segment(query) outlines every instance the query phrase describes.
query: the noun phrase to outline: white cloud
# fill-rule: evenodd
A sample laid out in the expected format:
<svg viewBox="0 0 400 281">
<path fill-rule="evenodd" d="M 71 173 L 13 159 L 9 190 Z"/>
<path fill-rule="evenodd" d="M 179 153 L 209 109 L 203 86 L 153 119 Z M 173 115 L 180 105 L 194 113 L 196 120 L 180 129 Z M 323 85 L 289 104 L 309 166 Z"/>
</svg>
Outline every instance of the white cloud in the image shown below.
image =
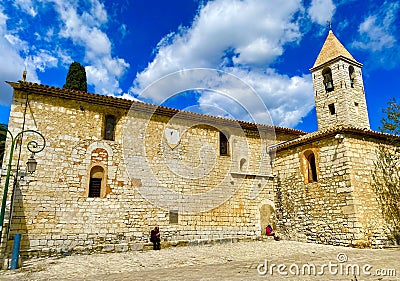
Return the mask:
<svg viewBox="0 0 400 281">
<path fill-rule="evenodd" d="M 155 58 L 144 71 L 138 74 L 136 81 L 137 89 L 141 89 L 155 80 L 165 75 L 183 68 L 200 67 L 215 67 L 224 62 L 230 62 L 236 65 L 243 64 L 252 67 L 267 66 L 282 54 L 284 44 L 301 39 L 298 25 L 292 22 L 294 13 L 299 11 L 301 7 L 301 2 L 296 0 L 286 1 L 277 1 L 251 0 L 243 1 L 219 0 L 210 2 L 203 7 L 190 28 L 182 28 L 175 33 L 170 34 L 160 41 Z M 223 60 L 223 58 L 228 56 L 228 60 Z"/>
<path fill-rule="evenodd" d="M 336 8 L 336 6 L 334 5 L 332 0 L 312 0 L 311 5 L 308 10 L 308 13 L 312 21 L 317 23 L 321 25 L 326 25 L 327 21 L 331 21 L 332 18 Z"/>
<path fill-rule="evenodd" d="M 71 41 L 77 47 L 83 49 L 84 56 L 82 64 L 87 65 L 87 72 L 88 83 L 93 85 L 97 93 L 109 95 L 122 93 L 118 80 L 124 75 L 129 65 L 125 60 L 112 55 L 112 44 L 106 33 L 101 30 L 108 23 L 108 16 L 104 4 L 97 0 L 72 1 L 54 0 L 39 1 L 35 0 L 16 0 L 9 8 L 14 8 L 13 12 L 17 15 L 28 13 L 35 18 L 27 20 L 23 17 L 16 23 L 11 21 L 11 26 L 7 30 L 7 17 L 0 3 L 0 76 L 6 80 L 16 81 L 20 79 L 23 69 L 28 68 L 28 81 L 38 82 L 37 72 L 43 72 L 49 68 L 60 66 L 68 68 L 69 64 L 80 57 L 80 49 L 72 55 L 70 47 Z M 30 22 L 36 22 L 39 13 L 48 11 L 53 8 L 58 16 L 49 22 L 49 27 L 38 26 L 33 33 L 26 34 L 24 26 Z M 2 94 L 0 104 L 10 104 L 12 91 L 8 85 L 1 85 Z M 38 10 L 39 4 L 43 8 Z"/>
<path fill-rule="evenodd" d="M 18 51 L 23 51 L 27 52 L 29 50 L 29 46 L 28 42 L 25 42 L 15 35 L 11 34 L 7 33 L 9 34 L 4 34 L 4 38 L 8 41 L 11 46 L 12 44 L 14 48 Z"/>
<path fill-rule="evenodd" d="M 274 124 L 279 126 L 292 127 L 299 123 L 302 117 L 306 115 L 314 106 L 313 89 L 311 75 L 307 74 L 308 75 L 290 77 L 286 75 L 277 74 L 273 69 L 268 69 L 264 71 L 247 71 L 236 68 L 230 70 L 230 72 L 252 86 L 261 99 L 264 103 L 268 111 L 269 116 L 266 116 L 264 111 L 259 110 L 258 99 L 248 99 L 246 106 L 246 112 L 252 114 L 252 120 L 246 121 L 268 120 L 270 115 Z M 209 104 L 213 104 L 213 96 L 209 95 L 206 100 L 200 99 L 200 103 Z M 246 115 L 238 110 L 236 115 L 232 114 L 237 119 L 246 119 Z M 218 103 L 228 110 L 231 106 L 224 103 Z"/>
<path fill-rule="evenodd" d="M 392 48 L 396 42 L 395 37 L 389 33 L 388 26 L 384 26 L 383 24 L 378 22 L 378 16 L 369 16 L 360 24 L 359 29 L 359 33 L 363 38 L 359 41 L 354 41 L 353 46 L 361 49 L 365 49 L 369 50 L 373 52 L 380 51 L 386 48 Z"/>
<path fill-rule="evenodd" d="M 107 35 L 101 30 L 101 26 L 108 21 L 107 11 L 105 9 L 104 4 L 96 0 L 90 0 L 90 11 L 79 14 L 78 9 L 79 3 L 73 3 L 61 0 L 53 0 L 55 8 L 59 15 L 62 22 L 62 26 L 60 32 L 60 36 L 67 39 L 71 39 L 74 44 L 84 47 L 85 51 L 85 56 L 84 61 L 87 65 L 86 67 L 88 83 L 94 85 L 96 93 L 109 95 L 116 94 L 120 94 L 122 90 L 119 85 L 119 80 L 130 65 L 123 59 L 112 56 L 112 45 L 110 40 Z"/>
<path fill-rule="evenodd" d="M 396 38 L 392 35 L 391 30 L 391 26 L 395 19 L 395 15 L 392 13 L 387 13 L 383 19 L 377 15 L 368 16 L 360 25 L 358 29 L 360 36 L 360 40 L 353 42 L 353 46 L 362 49 L 366 49 L 370 50 L 374 52 L 379 51 L 385 48 L 392 48 L 396 42 Z M 398 10 L 398 3 L 393 3 L 391 6 Z"/>
<path fill-rule="evenodd" d="M 386 2 L 370 15 L 369 14 L 359 26 L 358 30 L 359 36 L 352 44 L 353 47 L 359 49 L 368 51 L 370 55 L 369 60 L 374 62 L 374 66 L 384 65 L 389 68 L 398 64 L 400 60 L 400 52 L 398 49 L 398 43 L 396 38 L 394 35 L 397 31 L 395 21 L 397 20 L 399 15 L 400 5 L 398 2 Z"/>
<path fill-rule="evenodd" d="M 278 74 L 268 67 L 283 54 L 285 45 L 289 43 L 297 43 L 301 38 L 296 14 L 301 14 L 304 10 L 300 1 L 294 0 L 283 1 L 247 0 L 243 1 L 231 0 L 217 0 L 209 2 L 201 8 L 191 27 L 185 28 L 181 27 L 178 31 L 167 35 L 158 44 L 154 60 L 150 62 L 145 70 L 138 74 L 130 92 L 139 93 L 149 85 L 161 77 L 182 69 L 203 67 L 221 69 L 237 76 L 254 88 L 268 108 L 275 123 L 284 126 L 294 126 L 313 108 L 312 82 L 309 76 L 293 77 Z M 227 112 L 238 119 L 249 119 L 248 112 L 258 120 L 264 120 L 268 123 L 268 116 L 248 100 L 244 111 L 239 108 L 243 105 L 211 91 L 207 91 L 202 94 L 198 102 L 204 113 L 212 114 L 218 105 L 227 105 Z M 159 103 L 163 99 L 159 91 L 155 91 L 149 94 L 145 97 Z M 165 85 L 164 91 L 174 86 L 170 84 Z"/>
<path fill-rule="evenodd" d="M 56 50 L 57 57 L 58 57 L 64 67 L 68 68 L 70 64 L 74 61 L 71 56 L 67 53 L 68 52 L 60 47 L 57 47 Z"/>
<path fill-rule="evenodd" d="M 32 1 L 33 0 L 14 0 L 14 5 L 33 17 L 35 17 L 37 14 L 37 12 Z"/>
<path fill-rule="evenodd" d="M 121 25 L 118 30 L 119 30 L 119 31 L 121 34 L 122 38 L 125 38 L 126 37 L 128 33 L 127 26 L 126 24 L 121 24 Z"/>
<path fill-rule="evenodd" d="M 10 35 L 7 30 L 6 21 L 7 23 L 8 17 L 3 13 L 3 8 L 0 4 L 0 63 L 0 75 L 1 79 L 0 84 L 0 105 L 11 105 L 12 91 L 11 87 L 3 81 L 16 81 L 21 79 L 23 70 L 26 68 L 28 72 L 28 78 L 32 81 L 38 81 L 35 69 L 30 65 L 26 65 L 25 61 L 19 53 L 19 49 L 25 46 L 22 40 L 15 36 Z"/>
<path fill-rule="evenodd" d="M 52 55 L 49 51 L 45 50 L 41 50 L 38 52 L 33 56 L 28 56 L 26 59 L 26 64 L 29 65 L 35 69 L 40 70 L 38 71 L 44 72 L 46 68 L 50 68 L 55 67 L 58 65 L 58 59 Z"/>
</svg>

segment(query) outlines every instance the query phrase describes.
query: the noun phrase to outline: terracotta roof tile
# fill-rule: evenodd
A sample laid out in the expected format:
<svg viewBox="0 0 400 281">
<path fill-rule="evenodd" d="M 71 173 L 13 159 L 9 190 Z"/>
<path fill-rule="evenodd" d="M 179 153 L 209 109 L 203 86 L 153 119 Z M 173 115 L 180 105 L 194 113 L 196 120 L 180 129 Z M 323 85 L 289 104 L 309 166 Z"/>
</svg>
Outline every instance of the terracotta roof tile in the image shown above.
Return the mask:
<svg viewBox="0 0 400 281">
<path fill-rule="evenodd" d="M 332 126 L 320 131 L 318 131 L 304 135 L 292 140 L 275 145 L 270 147 L 270 149 L 278 151 L 283 150 L 287 148 L 299 145 L 317 140 L 326 137 L 334 135 L 341 133 L 351 133 L 374 138 L 385 140 L 397 140 L 400 144 L 400 136 L 374 131 L 369 129 L 353 127 L 349 126 L 341 125 L 339 126 Z"/>
<path fill-rule="evenodd" d="M 262 124 L 258 124 L 244 121 L 224 118 L 202 114 L 190 112 L 152 104 L 115 97 L 102 95 L 91 93 L 45 85 L 29 82 L 17 81 L 19 82 L 6 82 L 16 90 L 28 91 L 36 94 L 55 97 L 89 102 L 95 104 L 111 106 L 128 110 L 133 106 L 135 106 L 135 110 L 154 113 L 165 116 L 171 117 L 179 113 L 185 118 L 197 120 L 201 120 L 222 123 L 227 125 L 232 124 L 239 124 L 242 128 L 254 130 L 269 130 L 273 129 L 277 132 L 282 132 L 299 136 L 307 134 L 302 131 L 294 129 Z"/>
</svg>

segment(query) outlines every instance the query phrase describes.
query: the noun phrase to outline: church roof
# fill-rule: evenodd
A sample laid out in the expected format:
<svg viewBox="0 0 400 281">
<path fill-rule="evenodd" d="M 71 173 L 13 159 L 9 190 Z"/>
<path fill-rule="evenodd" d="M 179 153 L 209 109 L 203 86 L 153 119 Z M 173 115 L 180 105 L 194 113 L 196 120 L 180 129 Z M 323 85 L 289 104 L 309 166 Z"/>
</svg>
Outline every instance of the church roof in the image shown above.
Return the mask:
<svg viewBox="0 0 400 281">
<path fill-rule="evenodd" d="M 318 56 L 312 68 L 314 68 L 324 64 L 340 56 L 351 60 L 355 62 L 357 62 L 354 58 L 343 45 L 334 34 L 330 29 L 328 35 Z"/>
<path fill-rule="evenodd" d="M 349 126 L 343 125 L 338 126 L 332 126 L 320 131 L 318 131 L 301 136 L 295 139 L 280 143 L 268 148 L 278 151 L 284 150 L 284 149 L 301 145 L 309 143 L 325 138 L 335 136 L 338 134 L 342 134 L 347 133 L 351 134 L 360 135 L 364 137 L 369 137 L 385 141 L 390 141 L 395 140 L 400 143 L 400 136 L 384 133 L 379 132 L 364 128 L 360 128 Z"/>
<path fill-rule="evenodd" d="M 19 81 L 17 82 L 6 82 L 16 90 L 25 91 L 35 94 L 54 97 L 87 102 L 89 103 L 129 110 L 133 107 L 135 110 L 169 117 L 174 117 L 178 112 L 180 117 L 190 120 L 206 121 L 220 124 L 237 126 L 238 123 L 243 129 L 256 130 L 272 131 L 298 136 L 305 135 L 306 133 L 300 130 L 263 124 L 258 124 L 244 121 L 225 118 L 196 113 L 142 102 L 137 100 L 130 100 L 122 98 L 97 94 L 74 90 L 39 84 L 30 82 Z"/>
</svg>

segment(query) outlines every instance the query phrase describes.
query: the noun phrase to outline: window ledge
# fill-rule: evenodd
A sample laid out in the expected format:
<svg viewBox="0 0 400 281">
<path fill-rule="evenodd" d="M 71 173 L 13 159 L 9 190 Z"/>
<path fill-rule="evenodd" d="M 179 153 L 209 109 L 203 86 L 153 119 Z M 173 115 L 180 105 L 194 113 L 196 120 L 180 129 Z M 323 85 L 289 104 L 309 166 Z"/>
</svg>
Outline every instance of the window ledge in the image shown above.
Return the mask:
<svg viewBox="0 0 400 281">
<path fill-rule="evenodd" d="M 276 175 L 268 174 L 260 174 L 248 172 L 231 172 L 231 175 L 236 176 L 245 176 L 243 177 L 248 176 L 261 177 L 268 178 L 274 178 L 275 176 Z"/>
</svg>

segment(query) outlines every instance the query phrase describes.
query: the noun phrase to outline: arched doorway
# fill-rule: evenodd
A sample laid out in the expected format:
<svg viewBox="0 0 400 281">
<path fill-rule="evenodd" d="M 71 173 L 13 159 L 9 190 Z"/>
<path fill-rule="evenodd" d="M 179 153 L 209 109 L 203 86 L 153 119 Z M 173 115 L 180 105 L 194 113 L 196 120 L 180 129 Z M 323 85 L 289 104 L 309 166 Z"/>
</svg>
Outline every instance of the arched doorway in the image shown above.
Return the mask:
<svg viewBox="0 0 400 281">
<path fill-rule="evenodd" d="M 275 221 L 275 212 L 273 207 L 269 204 L 265 204 L 260 207 L 260 220 L 261 230 L 261 234 L 264 235 L 266 234 L 266 227 L 269 223 L 274 229 L 276 228 Z"/>
</svg>

